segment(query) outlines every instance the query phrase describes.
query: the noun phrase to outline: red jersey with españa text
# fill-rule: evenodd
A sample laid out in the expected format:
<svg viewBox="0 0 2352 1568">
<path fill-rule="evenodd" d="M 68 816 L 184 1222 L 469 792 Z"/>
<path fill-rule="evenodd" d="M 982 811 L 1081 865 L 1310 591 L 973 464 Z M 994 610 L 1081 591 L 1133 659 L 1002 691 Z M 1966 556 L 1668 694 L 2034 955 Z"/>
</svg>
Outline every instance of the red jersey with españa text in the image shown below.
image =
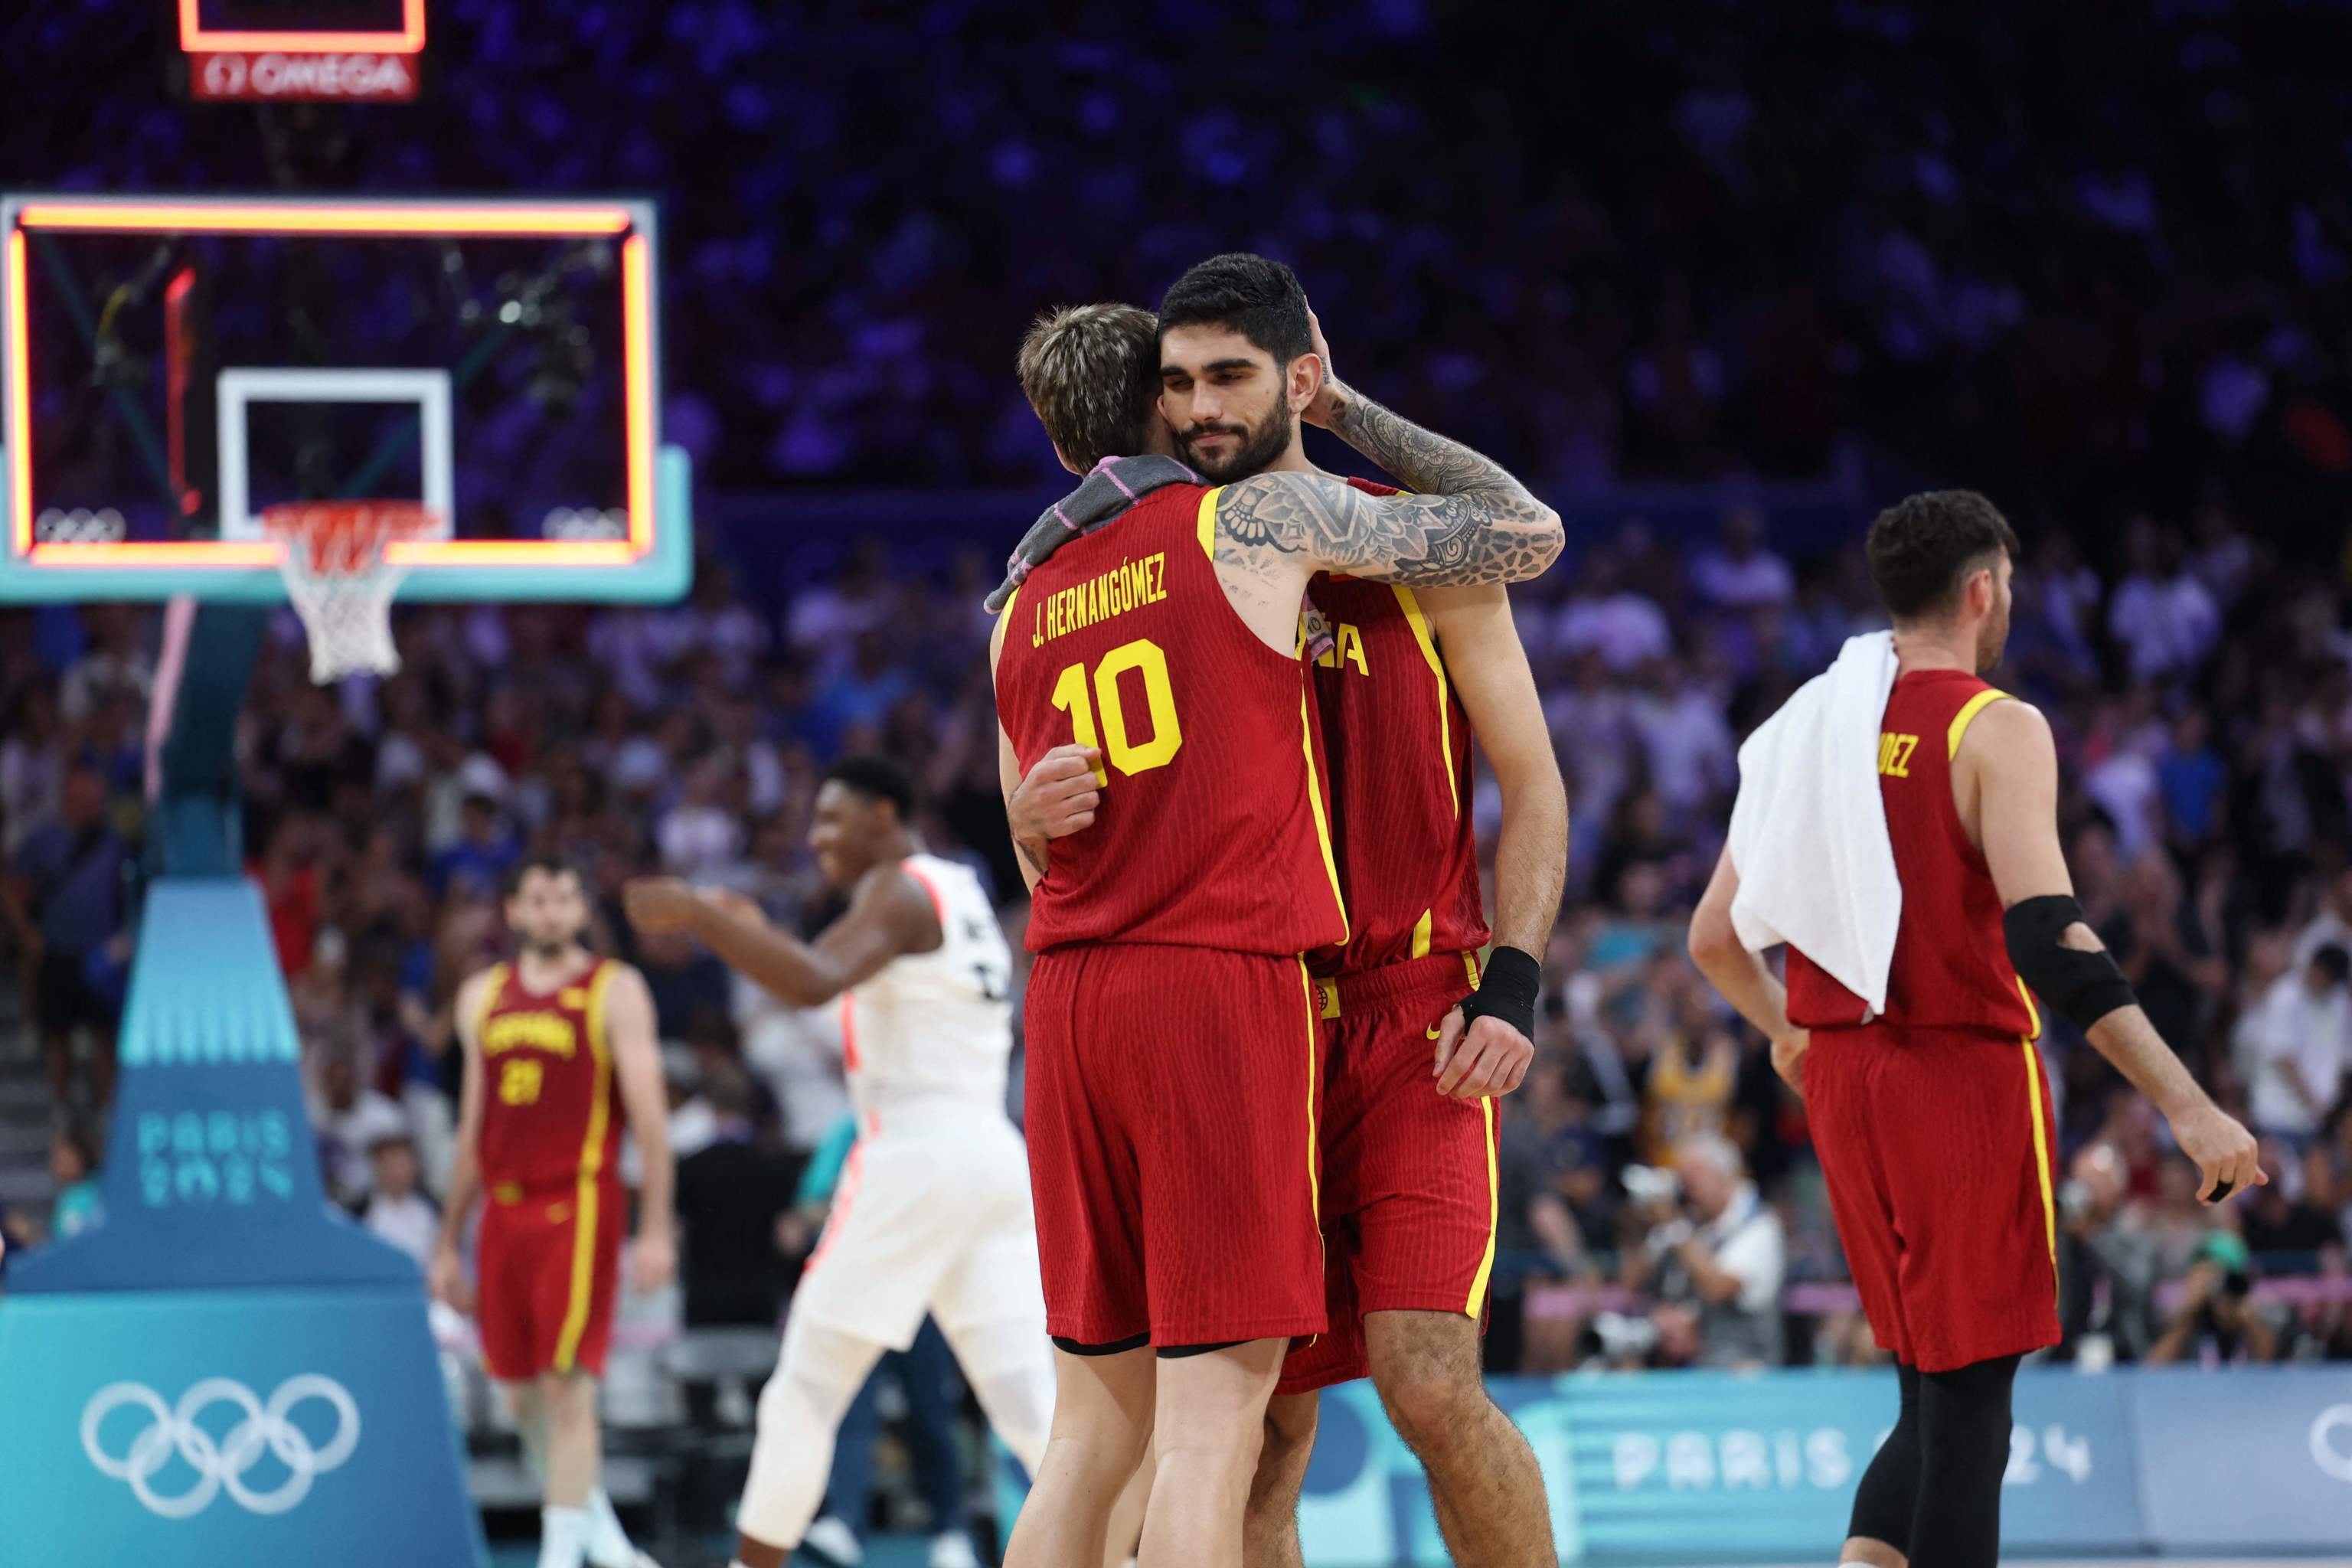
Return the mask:
<svg viewBox="0 0 2352 1568">
<path fill-rule="evenodd" d="M 1024 774 L 1052 747 L 1076 741 L 1100 748 L 1104 788 L 1094 825 L 1052 844 L 1049 871 L 1034 890 L 1025 944 L 1033 952 L 1078 942 L 1130 942 L 1291 955 L 1343 940 L 1347 930 L 1328 833 L 1319 734 L 1304 664 L 1261 641 L 1231 609 L 1213 563 L 1218 489 L 1182 484 L 1156 489 L 1115 520 L 1065 545 L 1027 577 L 1007 607 L 995 680 L 998 712 Z"/>
<path fill-rule="evenodd" d="M 1346 946 L 1310 956 L 1318 974 L 1360 972 L 1412 957 L 1479 950 L 1491 937 L 1484 910 L 1472 811 L 1471 725 L 1452 687 L 1442 649 L 1412 587 L 1348 576 L 1318 576 L 1308 595 L 1328 623 L 1333 645 L 1314 661 L 1314 682 L 1321 718 L 1333 810 L 1332 832 L 1353 933 Z M 1396 495 L 1396 488 L 1352 478 L 1348 483 L 1373 494 Z"/>
<path fill-rule="evenodd" d="M 594 1180 L 615 1181 L 623 1120 L 604 1018 L 604 994 L 617 966 L 610 960 L 600 958 L 546 994 L 527 990 L 516 963 L 499 964 L 488 980 L 476 1035 L 485 1073 L 479 1156 L 482 1181 L 496 1197 Z"/>
<path fill-rule="evenodd" d="M 1902 908 L 1883 1022 L 1885 1026 L 1979 1029 L 2011 1039 L 2039 1034 L 2038 1016 L 2007 952 L 2002 925 L 2003 907 L 1981 850 L 1969 841 L 1953 798 L 1950 763 L 1970 722 L 2002 693 L 1969 672 L 1922 669 L 1899 676 L 1885 710 L 1878 757 L 1885 813 L 1902 893 Z M 1790 946 L 1787 963 L 1789 1016 L 1802 1027 L 1829 1027 L 1869 1023 L 1866 1004 Z"/>
</svg>

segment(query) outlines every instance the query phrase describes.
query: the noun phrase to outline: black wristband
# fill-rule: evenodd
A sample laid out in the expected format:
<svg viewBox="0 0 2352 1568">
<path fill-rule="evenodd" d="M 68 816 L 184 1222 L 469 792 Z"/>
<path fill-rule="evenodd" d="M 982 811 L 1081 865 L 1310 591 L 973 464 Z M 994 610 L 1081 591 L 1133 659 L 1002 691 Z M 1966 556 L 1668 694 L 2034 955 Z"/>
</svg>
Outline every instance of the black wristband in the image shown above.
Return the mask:
<svg viewBox="0 0 2352 1568">
<path fill-rule="evenodd" d="M 1461 1003 L 1465 1026 L 1480 1016 L 1491 1016 L 1513 1027 L 1532 1043 L 1535 1031 L 1535 1016 L 1541 978 L 1540 963 L 1530 954 L 1516 948 L 1497 945 L 1492 951 L 1483 969 L 1480 986 Z"/>
</svg>

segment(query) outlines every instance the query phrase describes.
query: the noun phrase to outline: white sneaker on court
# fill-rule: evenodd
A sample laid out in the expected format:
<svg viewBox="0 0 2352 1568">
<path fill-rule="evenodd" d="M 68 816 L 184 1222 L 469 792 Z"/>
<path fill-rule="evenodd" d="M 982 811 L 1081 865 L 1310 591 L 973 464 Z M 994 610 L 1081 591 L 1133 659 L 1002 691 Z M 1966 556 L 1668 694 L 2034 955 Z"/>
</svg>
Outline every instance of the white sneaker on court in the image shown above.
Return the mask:
<svg viewBox="0 0 2352 1568">
<path fill-rule="evenodd" d="M 982 1568 L 968 1535 L 960 1530 L 940 1533 L 934 1538 L 929 1560 L 930 1568 Z"/>
<path fill-rule="evenodd" d="M 802 1548 L 833 1568 L 859 1568 L 863 1562 L 863 1551 L 855 1533 L 844 1521 L 831 1515 L 816 1520 L 803 1535 Z"/>
</svg>

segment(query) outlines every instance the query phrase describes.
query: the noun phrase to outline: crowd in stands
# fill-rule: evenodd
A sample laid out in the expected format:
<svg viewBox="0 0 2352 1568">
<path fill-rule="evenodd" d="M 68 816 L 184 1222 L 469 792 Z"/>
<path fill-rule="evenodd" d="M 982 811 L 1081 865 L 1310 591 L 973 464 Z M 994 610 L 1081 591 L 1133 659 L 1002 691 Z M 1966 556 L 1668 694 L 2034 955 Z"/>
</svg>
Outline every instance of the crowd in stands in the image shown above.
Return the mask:
<svg viewBox="0 0 2352 1568">
<path fill-rule="evenodd" d="M 78 110 L 0 122 L 0 179 L 41 186 L 469 193 L 650 190 L 663 198 L 669 432 L 730 491 L 801 483 L 1034 484 L 1053 472 L 1009 375 L 1012 343 L 1041 306 L 1108 297 L 1148 303 L 1200 256 L 1245 246 L 1296 265 L 1357 383 L 1480 444 L 1551 491 L 1612 477 L 1815 473 L 1853 460 L 1961 473 L 2016 508 L 2105 522 L 2158 501 L 2186 506 L 2216 474 L 2277 505 L 2340 497 L 2347 478 L 2346 105 L 2329 8 L 2184 4 L 2105 12 L 1998 0 L 1959 10 L 1902 0 L 1783 15 L 1720 0 L 1667 10 L 1462 6 L 1429 0 L 1109 9 L 954 0 L 914 12 L 805 9 L 737 0 L 523 9 L 488 0 L 436 6 L 425 101 L 412 109 L 191 111 L 159 89 L 157 15 L 143 0 L 90 0 L 0 18 L 6 55 L 49 62 Z"/>
<path fill-rule="evenodd" d="M 398 613 L 399 674 L 312 687 L 290 616 L 280 616 L 243 719 L 247 851 L 295 1004 L 330 1189 L 383 1236 L 421 1246 L 453 1127 L 450 998 L 462 978 L 502 952 L 501 877 L 527 850 L 555 849 L 583 867 L 597 904 L 595 942 L 644 966 L 660 1011 L 682 1156 L 724 1173 L 684 1181 L 689 1319 L 772 1321 L 815 1217 L 794 1207 L 798 1177 L 845 1108 L 833 1011 L 795 1011 L 739 980 L 688 939 L 638 938 L 616 909 L 621 880 L 656 867 L 754 896 L 782 922 L 812 930 L 835 912 L 802 845 L 815 776 L 831 757 L 870 749 L 902 757 L 925 783 L 924 835 L 990 879 L 1016 941 L 1024 909 L 998 799 L 977 552 L 936 576 L 897 568 L 878 538 L 764 615 L 716 560 L 676 608 L 418 607 Z M 2175 1049 L 2264 1139 L 2272 1185 L 2226 1209 L 2202 1208 L 2155 1114 L 2061 1021 L 2042 1040 L 2056 1098 L 2059 1235 L 2072 1353 L 2127 1358 L 2352 1355 L 2344 1238 L 2351 1216 L 2352 871 L 2352 652 L 2341 576 L 2315 573 L 2216 504 L 2195 532 L 2136 521 L 2112 578 L 2089 568 L 2063 532 L 2029 546 L 2001 682 L 2052 714 L 2065 782 L 2061 820 L 2081 900 Z M 1775 551 L 1765 515 L 1734 504 L 1712 543 L 1678 549 L 1631 520 L 1514 600 L 1572 799 L 1570 885 L 1548 951 L 1538 1065 L 1503 1111 L 1496 1364 L 1545 1370 L 1584 1363 L 1717 1364 L 1867 1359 L 1798 1102 L 1684 954 L 1685 921 L 1722 842 L 1741 734 L 1874 617 L 1853 548 L 1797 563 Z M 0 829 L 13 847 L 5 921 L 40 1022 L 58 1030 L 61 1184 L 88 1168 L 89 1116 L 107 1089 L 94 1040 L 121 1006 L 152 615 L 55 606 L 0 618 L 0 682 L 13 720 L 0 746 Z M 1500 798 L 1483 773 L 1472 798 L 1484 843 L 1495 842 Z M 2148 652 L 2151 616 L 2177 646 Z"/>
</svg>

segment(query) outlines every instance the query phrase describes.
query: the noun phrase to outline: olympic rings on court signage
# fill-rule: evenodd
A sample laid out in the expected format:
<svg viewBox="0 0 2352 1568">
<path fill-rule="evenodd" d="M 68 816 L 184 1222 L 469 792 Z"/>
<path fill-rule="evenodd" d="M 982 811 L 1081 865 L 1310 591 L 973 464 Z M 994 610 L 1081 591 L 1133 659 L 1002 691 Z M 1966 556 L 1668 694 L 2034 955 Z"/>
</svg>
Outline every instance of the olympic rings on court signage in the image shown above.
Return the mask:
<svg viewBox="0 0 2352 1568">
<path fill-rule="evenodd" d="M 303 1500 L 317 1476 L 342 1466 L 358 1444 L 361 1424 L 355 1400 L 341 1384 L 320 1373 L 302 1373 L 285 1380 L 264 1404 L 244 1384 L 225 1377 L 207 1378 L 191 1386 L 173 1407 L 147 1385 L 129 1381 L 110 1384 L 92 1396 L 81 1415 L 80 1436 L 85 1453 L 100 1474 L 127 1482 L 142 1504 L 162 1518 L 184 1519 L 203 1511 L 224 1487 L 237 1504 L 255 1514 L 281 1514 Z M 107 1454 L 100 1442 L 100 1427 L 110 1413 L 128 1405 L 146 1410 L 151 1421 L 120 1458 Z M 334 1434 L 323 1446 L 315 1447 L 301 1428 L 287 1419 L 293 1407 L 310 1399 L 324 1400 L 336 1413 Z M 199 1476 L 195 1485 L 173 1497 L 159 1494 L 152 1484 L 175 1453 Z M 248 1488 L 243 1479 L 266 1451 L 274 1454 L 289 1474 L 267 1491 Z M 198 1425 L 196 1417 L 221 1402 L 238 1406 L 243 1415 L 217 1442 Z"/>
</svg>

